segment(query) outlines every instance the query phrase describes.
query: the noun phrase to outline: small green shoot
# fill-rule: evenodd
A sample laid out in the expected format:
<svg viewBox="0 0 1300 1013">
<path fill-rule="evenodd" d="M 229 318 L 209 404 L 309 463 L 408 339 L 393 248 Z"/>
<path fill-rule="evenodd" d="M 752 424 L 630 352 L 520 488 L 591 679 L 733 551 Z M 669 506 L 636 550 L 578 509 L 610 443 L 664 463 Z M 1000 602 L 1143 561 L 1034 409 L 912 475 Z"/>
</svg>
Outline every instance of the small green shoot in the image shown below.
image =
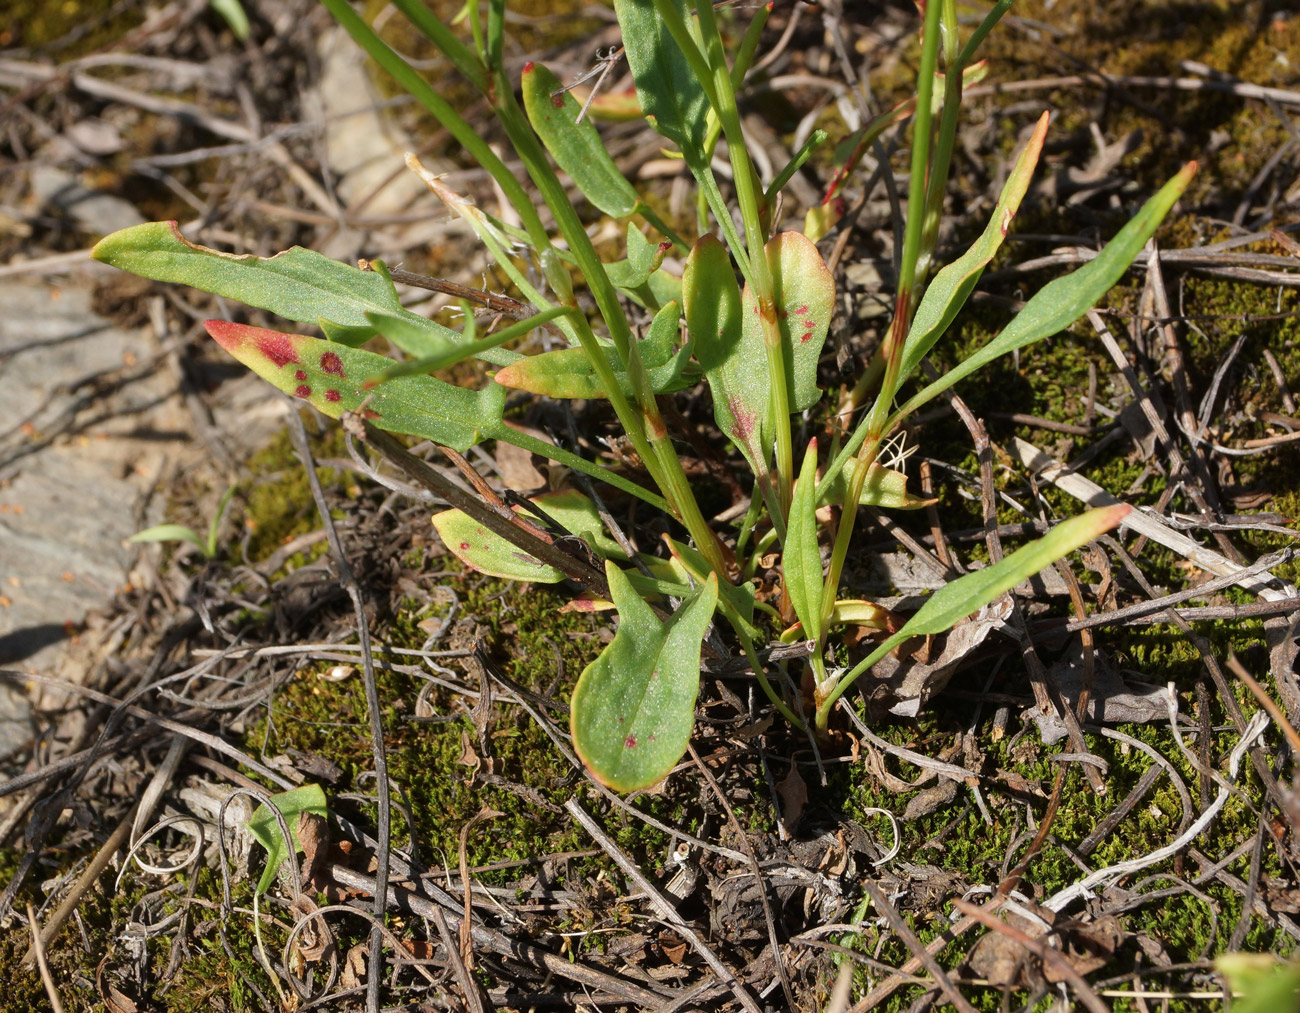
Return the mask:
<svg viewBox="0 0 1300 1013">
<path fill-rule="evenodd" d="M 190 527 L 178 524 L 166 523 L 147 528 L 132 535 L 128 540 L 135 543 L 183 541 L 194 545 L 207 561 L 214 559 L 219 551 L 219 535 L 221 525 L 236 487 L 231 485 L 224 493 L 205 537 L 201 536 Z"/>
</svg>

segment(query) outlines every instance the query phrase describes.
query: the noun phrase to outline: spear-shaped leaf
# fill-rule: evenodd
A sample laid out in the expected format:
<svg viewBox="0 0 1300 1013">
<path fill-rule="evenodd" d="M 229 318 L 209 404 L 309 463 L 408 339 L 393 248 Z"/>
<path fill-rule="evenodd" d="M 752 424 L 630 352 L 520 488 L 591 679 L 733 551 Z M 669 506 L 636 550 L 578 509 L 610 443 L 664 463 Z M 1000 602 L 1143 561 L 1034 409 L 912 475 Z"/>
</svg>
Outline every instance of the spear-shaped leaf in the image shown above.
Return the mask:
<svg viewBox="0 0 1300 1013">
<path fill-rule="evenodd" d="M 854 668 L 826 689 L 826 696 L 822 700 L 819 686 L 818 727 L 825 728 L 831 706 L 853 681 L 901 643 L 914 636 L 941 633 L 1062 557 L 1119 524 L 1131 509 L 1126 503 L 1092 510 L 1062 522 L 1042 538 L 1026 544 L 996 563 L 946 584 L 932 594 L 898 631 L 884 641 Z"/>
<path fill-rule="evenodd" d="M 991 261 L 1008 233 L 1011 221 L 1026 193 L 1046 136 L 1050 115 L 1044 112 L 1009 176 L 984 232 L 966 253 L 939 271 L 928 287 L 917 310 L 905 343 L 899 378 L 907 378 L 947 329 L 966 301 L 987 264 Z"/>
<path fill-rule="evenodd" d="M 598 780 L 617 791 L 632 791 L 662 780 L 685 751 L 694 723 L 694 706 L 698 694 L 701 644 L 717 603 L 717 578 L 712 573 L 696 595 L 667 621 L 662 623 L 635 591 L 626 574 L 611 562 L 606 562 L 606 573 L 620 622 L 614 639 L 580 677 L 571 701 L 571 729 L 576 752 Z"/>
<path fill-rule="evenodd" d="M 1196 170 L 1196 162 L 1190 162 L 1150 199 L 1093 260 L 1066 276 L 1051 281 L 1034 295 L 1000 334 L 910 399 L 896 411 L 885 426 L 886 430 L 941 392 L 994 359 L 1063 330 L 1085 313 L 1124 273 L 1189 183 Z"/>
</svg>

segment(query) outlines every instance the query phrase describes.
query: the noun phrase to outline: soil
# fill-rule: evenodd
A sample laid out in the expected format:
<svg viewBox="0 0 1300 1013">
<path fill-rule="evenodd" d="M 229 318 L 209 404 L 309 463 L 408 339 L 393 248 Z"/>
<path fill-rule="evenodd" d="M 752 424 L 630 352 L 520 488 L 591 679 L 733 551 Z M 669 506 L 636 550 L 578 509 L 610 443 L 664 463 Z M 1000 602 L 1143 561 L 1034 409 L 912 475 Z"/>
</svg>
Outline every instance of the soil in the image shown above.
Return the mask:
<svg viewBox="0 0 1300 1013">
<path fill-rule="evenodd" d="M 442 505 L 323 416 L 281 397 L 209 342 L 200 322 L 213 316 L 292 331 L 304 327 L 196 291 L 105 271 L 86 255 L 103 233 L 134 221 L 176 219 L 205 246 L 266 256 L 296 245 L 506 295 L 519 294 L 470 235 L 400 166 L 407 149 L 489 213 L 512 220 L 490 180 L 307 0 L 248 2 L 251 36 L 241 41 L 206 2 L 28 3 L 0 51 L 0 300 L 9 319 L 39 315 L 30 343 L 1 326 L 0 358 L 18 415 L 0 422 L 0 531 L 14 550 L 0 598 L 8 754 L 0 774 L 0 1011 L 350 1009 L 1030 1009 L 1201 1010 L 1228 1002 L 1227 954 L 1293 956 L 1299 936 L 1295 517 L 1300 516 L 1300 245 L 1300 22 L 1283 3 L 1018 3 L 985 43 L 986 75 L 967 88 L 938 246 L 940 263 L 960 255 L 982 230 L 1016 152 L 1044 108 L 1054 120 L 1041 167 L 999 255 L 931 360 L 943 372 L 995 335 L 1036 290 L 1089 256 L 1189 159 L 1200 169 L 1176 210 L 1091 319 L 993 364 L 929 406 L 895 452 L 931 506 L 872 517 L 842 579 L 844 592 L 907 613 L 925 593 L 990 560 L 989 504 L 1007 548 L 1081 508 L 1081 480 L 1153 517 L 1151 534 L 1126 528 L 1017 589 L 1015 610 L 924 641 L 872 671 L 828 742 L 801 735 L 775 714 L 725 636 L 706 651 L 691 749 L 664 782 L 624 797 L 598 787 L 570 751 L 567 701 L 579 674 L 615 635 L 608 614 L 571 608 L 578 586 L 509 583 L 471 571 L 440 543 L 428 519 Z M 794 230 L 831 181 L 855 124 L 910 97 L 920 48 L 909 6 L 779 4 L 765 30 L 741 110 L 767 179 L 817 126 L 830 136 L 792 180 L 780 210 Z M 835 267 L 837 309 L 818 379 L 832 393 L 848 388 L 882 339 L 894 302 L 895 203 L 867 158 L 842 187 L 849 214 L 820 246 Z M 570 81 L 619 40 L 611 10 L 528 3 L 508 13 L 507 67 L 539 59 Z M 654 209 L 690 242 L 698 230 L 689 178 L 640 120 L 601 126 L 620 165 Z M 507 417 L 646 481 L 605 404 L 514 396 Z M 707 430 L 713 414 L 704 385 L 671 396 L 683 462 L 710 516 L 725 514 L 750 491 Z M 495 144 L 487 110 L 396 11 L 373 3 L 364 13 Z M 465 456 L 497 494 L 566 482 L 565 471 L 486 443 Z M 206 534 L 229 487 L 212 559 L 184 543 L 124 543 L 131 531 L 166 520 Z M 611 492 L 613 515 L 643 550 L 680 530 Z M 404 302 L 450 326 L 464 326 L 456 299 L 403 284 Z M 601 255 L 621 256 L 626 226 L 579 202 Z M 909 134 L 883 137 L 904 194 Z M 864 627 L 835 660 L 849 665 L 875 642 Z M 725 4 L 721 17 L 738 40 L 752 11 Z M 111 330 L 113 345 L 84 350 L 85 326 Z M 827 422 L 813 410 L 796 436 L 800 447 Z M 478 386 L 484 372 L 461 364 L 447 378 Z M 57 317 L 50 292 L 64 292 L 77 317 Z M 1066 470 L 1026 467 L 1033 447 Z M 72 562 L 47 562 L 35 549 L 48 543 Z M 455 462 L 414 446 L 444 474 Z M 743 511 L 715 528 L 732 540 Z M 771 667 L 799 679 L 798 658 Z"/>
</svg>

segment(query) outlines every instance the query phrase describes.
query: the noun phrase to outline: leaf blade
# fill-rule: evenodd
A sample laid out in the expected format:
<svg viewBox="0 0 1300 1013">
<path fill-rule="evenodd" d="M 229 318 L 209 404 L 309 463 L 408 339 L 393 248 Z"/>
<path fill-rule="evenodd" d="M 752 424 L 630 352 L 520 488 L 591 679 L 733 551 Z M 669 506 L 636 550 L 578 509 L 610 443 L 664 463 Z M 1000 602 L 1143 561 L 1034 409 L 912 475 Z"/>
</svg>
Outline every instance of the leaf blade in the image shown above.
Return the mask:
<svg viewBox="0 0 1300 1013">
<path fill-rule="evenodd" d="M 636 593 L 624 572 L 609 561 L 606 571 L 613 599 L 622 620 L 613 640 L 581 674 L 571 701 L 571 728 L 575 750 L 597 779 L 617 791 L 632 791 L 652 784 L 666 775 L 684 752 L 694 725 L 694 707 L 699 685 L 700 645 L 717 604 L 717 577 L 712 573 L 694 598 L 664 624 Z"/>
</svg>

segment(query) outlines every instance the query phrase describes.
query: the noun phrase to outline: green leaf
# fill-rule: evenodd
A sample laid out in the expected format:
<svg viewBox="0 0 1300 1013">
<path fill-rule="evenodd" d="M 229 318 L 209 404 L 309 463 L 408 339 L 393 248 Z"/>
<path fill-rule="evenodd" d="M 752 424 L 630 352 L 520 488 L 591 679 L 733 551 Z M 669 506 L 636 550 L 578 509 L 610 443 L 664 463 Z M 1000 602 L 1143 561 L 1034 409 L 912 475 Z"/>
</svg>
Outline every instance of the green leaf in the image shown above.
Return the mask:
<svg viewBox="0 0 1300 1013">
<path fill-rule="evenodd" d="M 499 578 L 555 584 L 565 578 L 557 568 L 541 562 L 501 536 L 489 530 L 460 510 L 450 509 L 433 516 L 432 523 L 446 547 L 461 561 L 476 571 Z M 530 500 L 570 534 L 580 537 L 595 554 L 604 559 L 627 561 L 627 553 L 606 533 L 597 508 L 586 496 L 574 489 L 540 494 Z M 528 517 L 543 527 L 550 527 L 540 514 L 535 515 L 516 507 L 515 512 Z"/>
<path fill-rule="evenodd" d="M 785 359 L 791 412 L 804 411 L 820 399 L 821 391 L 817 384 L 817 365 L 833 313 L 835 292 L 833 278 L 815 245 L 800 232 L 783 232 L 767 242 L 764 248 L 772 278 L 780 333 L 786 349 Z M 745 332 L 754 331 L 761 343 L 761 325 L 756 299 L 747 285 L 743 296 L 742 319 Z M 748 346 L 750 340 L 742 338 L 742 346 Z"/>
<path fill-rule="evenodd" d="M 568 348 L 525 357 L 495 374 L 495 381 L 503 386 L 555 398 L 604 398 L 608 396 L 584 348 Z M 671 301 L 663 307 L 653 320 L 649 335 L 638 345 L 651 389 L 656 393 L 668 393 L 693 386 L 698 380 L 699 371 L 689 363 L 693 346 L 689 343 L 678 350 L 675 343 L 679 332 L 680 307 Z M 603 344 L 602 349 L 623 393 L 629 397 L 635 396 L 631 383 L 615 348 Z"/>
<path fill-rule="evenodd" d="M 477 572 L 504 579 L 545 583 L 557 583 L 564 579 L 564 574 L 557 568 L 542 562 L 458 509 L 448 509 L 432 516 L 432 523 L 442 541 L 449 551 L 469 567 Z"/>
<path fill-rule="evenodd" d="M 716 423 L 746 457 L 754 470 L 759 471 L 767 456 L 770 404 L 766 356 L 762 335 L 741 326 L 742 298 L 726 245 L 708 233 L 697 241 L 685 265 L 682 289 L 684 311 L 697 358 L 711 387 Z"/>
<path fill-rule="evenodd" d="M 1062 522 L 1042 538 L 1028 543 L 990 566 L 974 571 L 946 584 L 932 594 L 901 628 L 883 642 L 850 672 L 839 679 L 818 707 L 818 726 L 823 728 L 831 705 L 855 679 L 905 640 L 918 635 L 941 633 L 1062 557 L 1114 527 L 1132 510 L 1126 503 L 1092 510 Z"/>
<path fill-rule="evenodd" d="M 130 536 L 129 541 L 135 543 L 182 541 L 188 542 L 196 546 L 205 557 L 211 557 L 207 545 L 199 535 L 192 529 L 183 525 L 166 523 L 147 528 Z"/>
<path fill-rule="evenodd" d="M 757 301 L 748 284 L 740 294 L 726 246 L 708 234 L 697 242 L 687 261 L 683 279 L 683 305 L 699 362 L 711 387 L 716 421 L 758 472 L 767 457 L 772 427 L 770 416 L 770 377 L 765 366 L 767 356 Z M 764 247 L 772 277 L 780 333 L 784 346 L 791 411 L 801 411 L 815 404 L 821 395 L 816 382 L 817 364 L 833 310 L 834 282 L 815 246 L 799 233 L 787 232 L 774 237 Z"/>
<path fill-rule="evenodd" d="M 1159 191 L 1093 260 L 1064 277 L 1053 280 L 1037 292 L 999 335 L 910 399 L 892 415 L 885 427 L 887 432 L 898 421 L 962 379 L 994 359 L 1063 330 L 1080 317 L 1117 282 L 1188 185 L 1196 168 L 1196 163 L 1190 163 Z"/>
<path fill-rule="evenodd" d="M 747 581 L 735 585 L 729 581 L 722 581 L 718 587 L 719 607 L 728 607 L 741 622 L 748 636 L 755 637 L 759 635 L 759 631 L 753 627 L 753 618 L 755 598 L 755 586 Z M 696 548 L 676 541 L 666 534 L 664 541 L 671 555 L 670 566 L 681 582 L 691 581 L 696 584 L 704 582 L 711 571 L 709 564 Z M 649 568 L 658 575 L 665 576 L 659 569 L 664 560 L 647 560 Z"/>
<path fill-rule="evenodd" d="M 360 344 L 376 333 L 365 315 L 370 312 L 389 314 L 407 320 L 412 326 L 409 343 L 401 346 L 405 352 L 423 357 L 435 343 L 460 340 L 457 333 L 403 308 L 390 280 L 378 271 L 363 271 L 298 246 L 269 258 L 224 253 L 189 242 L 180 232 L 176 221 L 147 223 L 121 230 L 102 239 L 90 253 L 95 259 L 146 278 L 183 284 L 269 311 L 296 322 L 319 325 L 349 345 Z"/>
<path fill-rule="evenodd" d="M 887 468 L 874 462 L 870 467 L 859 498 L 859 505 L 895 510 L 909 510 L 920 509 L 938 502 L 937 498 L 926 498 L 910 492 L 907 487 L 908 477 L 904 472 Z M 818 503 L 842 504 L 847 491 L 847 478 L 842 471 L 827 481 L 823 481 L 819 489 Z"/>
<path fill-rule="evenodd" d="M 346 411 L 359 412 L 387 431 L 414 435 L 463 451 L 489 435 L 498 435 L 506 391 L 494 383 L 477 391 L 454 386 L 427 375 L 400 377 L 367 391 L 363 381 L 382 372 L 394 362 L 386 357 L 314 338 L 212 319 L 204 323 L 210 335 L 238 360 L 283 391 L 307 401 L 324 414 L 337 419 Z"/>
<path fill-rule="evenodd" d="M 257 894 L 262 894 L 270 887 L 287 853 L 279 823 L 268 804 L 262 803 L 247 824 L 248 831 L 266 848 L 268 855 L 265 869 L 256 890 Z M 299 813 L 307 812 L 328 819 L 327 799 L 319 784 L 308 784 L 292 790 L 270 796 L 269 802 L 283 815 L 288 827 L 294 852 L 301 850 L 297 834 Z"/>
<path fill-rule="evenodd" d="M 581 674 L 571 700 L 571 731 L 576 752 L 599 782 L 624 793 L 648 786 L 665 777 L 686 749 L 694 724 L 694 709 L 699 685 L 700 647 L 717 603 L 717 577 L 712 573 L 696 595 L 664 623 L 634 590 L 626 574 L 610 561 L 605 569 L 620 622 L 614 639 Z"/>
<path fill-rule="evenodd" d="M 1295 960 L 1284 962 L 1271 954 L 1233 952 L 1220 955 L 1215 960 L 1215 967 L 1227 978 L 1233 992 L 1240 995 L 1232 1001 L 1232 1013 L 1300 1013 L 1300 965 Z"/>
<path fill-rule="evenodd" d="M 541 64 L 530 62 L 524 65 L 522 76 L 522 94 L 529 121 L 556 162 L 572 179 L 577 187 L 598 210 L 613 217 L 624 217 L 635 213 L 640 202 L 637 193 L 610 157 L 598 132 L 589 119 L 577 121 L 583 107 L 568 91 L 561 91 L 563 85 L 550 70 Z"/>
<path fill-rule="evenodd" d="M 210 7 L 218 13 L 227 24 L 235 38 L 242 41 L 248 38 L 250 31 L 250 24 L 246 13 L 239 0 L 209 0 Z"/>
<path fill-rule="evenodd" d="M 650 277 L 659 267 L 671 244 L 657 245 L 650 242 L 634 224 L 628 224 L 626 241 L 627 259 L 605 265 L 607 274 L 614 285 L 624 290 L 635 290 L 648 283 Z"/>
<path fill-rule="evenodd" d="M 658 132 L 678 146 L 689 161 L 700 165 L 705 162 L 703 151 L 709 105 L 706 94 L 654 6 L 653 0 L 615 0 L 615 9 L 622 33 L 622 39 L 642 110 Z M 688 6 L 684 0 L 670 0 L 683 20 L 689 20 Z"/>
<path fill-rule="evenodd" d="M 1044 112 L 1009 176 L 984 232 L 968 251 L 936 274 L 918 307 L 905 343 L 899 376 L 900 380 L 907 378 L 947 329 L 966 301 L 986 266 L 993 258 L 1008 233 L 1011 221 L 1026 193 L 1046 135 L 1050 115 Z"/>
<path fill-rule="evenodd" d="M 822 632 L 821 609 L 823 574 L 817 536 L 816 497 L 817 440 L 813 439 L 808 444 L 800 474 L 794 485 L 782 562 L 786 590 L 808 639 L 819 640 Z"/>
</svg>

